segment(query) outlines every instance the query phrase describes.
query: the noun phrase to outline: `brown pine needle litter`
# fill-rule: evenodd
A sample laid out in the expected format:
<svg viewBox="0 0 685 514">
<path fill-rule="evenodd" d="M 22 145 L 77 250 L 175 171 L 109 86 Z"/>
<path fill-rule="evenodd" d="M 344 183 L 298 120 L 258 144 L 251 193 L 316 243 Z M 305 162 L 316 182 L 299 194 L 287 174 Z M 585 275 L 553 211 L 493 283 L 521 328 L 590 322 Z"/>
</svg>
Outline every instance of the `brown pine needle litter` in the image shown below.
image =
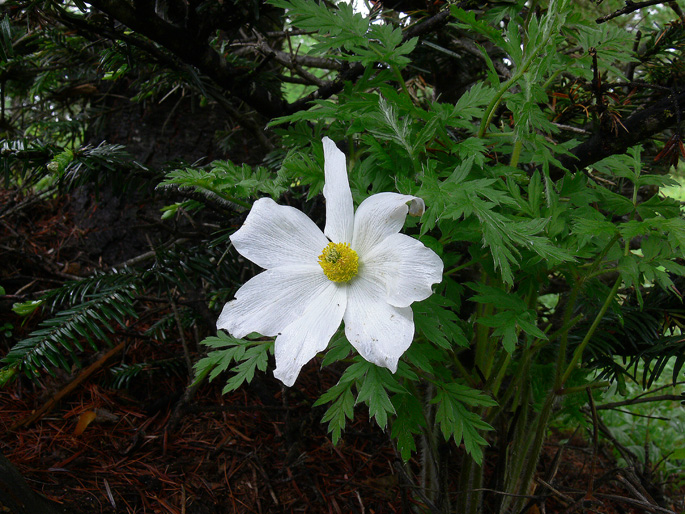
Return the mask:
<svg viewBox="0 0 685 514">
<path fill-rule="evenodd" d="M 199 390 L 192 410 L 183 417 L 174 434 L 165 432 L 171 409 L 146 414 L 144 405 L 129 392 L 93 384 L 77 389 L 35 424 L 9 432 L 18 419 L 26 419 L 41 405 L 40 390 L 32 391 L 17 385 L 0 393 L 0 450 L 17 466 L 32 487 L 52 501 L 71 506 L 75 512 L 129 513 L 280 512 L 402 512 L 408 501 L 398 485 L 393 466 L 397 458 L 385 434 L 366 420 L 363 412 L 348 428 L 350 433 L 334 448 L 320 422 L 323 410 L 310 408 L 316 397 L 305 398 L 303 391 L 313 391 L 319 379 L 314 365 L 309 367 L 296 392 L 289 391 L 291 408 L 287 409 L 277 403 L 283 392 L 272 377 L 259 377 L 273 393 L 273 405 L 264 405 L 259 396 L 245 388 L 223 397 L 218 394 L 219 386 L 210 384 Z M 107 412 L 91 421 L 78 436 L 74 432 L 83 413 Z M 178 378 L 179 383 L 160 384 L 157 394 L 183 386 Z"/>
</svg>

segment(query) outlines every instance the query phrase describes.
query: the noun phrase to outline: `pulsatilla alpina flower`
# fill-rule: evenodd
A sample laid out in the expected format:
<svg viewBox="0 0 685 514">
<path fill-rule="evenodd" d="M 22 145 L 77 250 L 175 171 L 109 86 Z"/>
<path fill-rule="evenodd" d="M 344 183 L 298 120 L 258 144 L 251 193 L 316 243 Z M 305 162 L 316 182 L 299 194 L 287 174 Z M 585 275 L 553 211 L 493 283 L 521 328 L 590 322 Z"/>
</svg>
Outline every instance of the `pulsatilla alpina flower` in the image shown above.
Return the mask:
<svg viewBox="0 0 685 514">
<path fill-rule="evenodd" d="M 239 339 L 252 332 L 275 337 L 276 377 L 289 387 L 294 383 L 303 365 L 326 347 L 343 320 L 347 339 L 366 360 L 395 372 L 399 359 L 411 344 L 414 333 L 413 314 L 410 305 L 432 295 L 431 285 L 441 281 L 443 264 L 438 255 L 414 238 L 399 233 L 408 213 L 419 216 L 425 208 L 421 198 L 389 192 L 372 195 L 361 203 L 355 214 L 347 174 L 345 156 L 330 139 L 324 137 L 326 220 L 324 233 L 302 212 L 292 207 L 279 205 L 267 197 L 255 202 L 244 224 L 230 239 L 238 252 L 265 270 L 244 284 L 236 293 L 236 299 L 226 304 L 216 325 Z"/>
</svg>

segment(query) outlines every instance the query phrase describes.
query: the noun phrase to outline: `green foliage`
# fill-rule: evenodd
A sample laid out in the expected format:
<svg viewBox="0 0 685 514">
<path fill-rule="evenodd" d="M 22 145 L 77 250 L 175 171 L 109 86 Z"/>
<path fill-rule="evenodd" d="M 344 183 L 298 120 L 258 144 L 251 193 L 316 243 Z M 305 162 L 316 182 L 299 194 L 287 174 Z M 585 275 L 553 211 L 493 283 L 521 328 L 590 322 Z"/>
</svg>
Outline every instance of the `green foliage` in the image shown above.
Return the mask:
<svg viewBox="0 0 685 514">
<path fill-rule="evenodd" d="M 125 290 L 129 289 L 133 291 L 138 287 L 136 272 L 129 269 L 119 271 L 115 269 L 108 273 L 96 273 L 89 277 L 79 280 L 72 280 L 65 283 L 61 286 L 48 291 L 40 302 L 41 304 L 45 303 L 52 313 L 64 305 L 74 305 L 88 301 L 95 296 L 111 291 L 115 291 L 120 289 Z"/>
<path fill-rule="evenodd" d="M 30 300 L 20 303 L 15 303 L 12 308 L 13 312 L 20 316 L 27 316 L 34 312 L 38 308 L 43 304 L 43 300 Z"/>
<path fill-rule="evenodd" d="M 417 42 L 416 38 L 403 42 L 402 31 L 387 24 L 372 24 L 369 19 L 354 11 L 352 3 L 339 3 L 336 9 L 331 9 L 324 3 L 319 3 L 306 0 L 271 0 L 270 4 L 289 10 L 292 25 L 304 30 L 318 33 L 317 43 L 312 47 L 312 52 L 326 52 L 333 49 L 343 49 L 347 51 L 337 55 L 342 59 L 359 62 L 365 66 L 371 66 L 378 62 L 386 63 L 393 68 L 404 68 L 411 60 L 405 56 L 413 50 Z"/>
<path fill-rule="evenodd" d="M 322 423 L 328 423 L 328 430 L 335 445 L 338 442 L 344 429 L 348 419 L 353 419 L 354 415 L 354 396 L 351 390 L 352 380 L 341 380 L 339 383 L 329 389 L 315 402 L 314 407 L 328 403 L 332 403 L 322 418 Z"/>
<path fill-rule="evenodd" d="M 280 172 L 292 183 L 309 185 L 309 199 L 323 187 L 322 158 L 316 141 L 324 134 L 348 143 L 351 186 L 356 203 L 375 192 L 390 189 L 423 197 L 428 207 L 419 224 L 421 237 L 444 258 L 447 274 L 435 296 L 413 305 L 417 337 L 394 376 L 367 369 L 355 356 L 336 385 L 323 394 L 316 405 L 329 404 L 323 419 L 337 442 L 357 402 L 367 403 L 370 414 L 382 428 L 388 425 L 405 460 L 416 450 L 416 435 L 426 430 L 425 410 L 415 393 L 416 384 L 427 378 L 435 383 L 435 422 L 445 439 L 454 439 L 479 464 L 493 428 L 487 423 L 510 402 L 535 404 L 542 428 L 549 419 L 554 387 L 578 385 L 575 367 L 581 355 L 586 366 L 599 367 L 615 380 L 642 362 L 652 379 L 661 375 L 665 359 L 654 360 L 658 352 L 670 347 L 669 356 L 681 351 L 662 325 L 663 316 L 628 318 L 626 295 L 633 290 L 639 307 L 646 305 L 645 286 L 671 290 L 674 276 L 681 274 L 681 221 L 679 204 L 647 191 L 672 184 L 670 178 L 650 171 L 639 146 L 596 162 L 591 173 L 559 174 L 562 159 L 578 143 L 560 132 L 550 93 L 572 87 L 562 76 L 570 70 L 582 79 L 591 80 L 593 61 L 587 53 L 565 52 L 574 45 L 597 48 L 605 80 L 625 80 L 625 63 L 637 63 L 625 31 L 613 26 L 596 24 L 564 2 L 551 2 L 542 15 L 522 18 L 516 9 L 505 7 L 480 14 L 452 5 L 453 27 L 488 41 L 510 59 L 510 75 L 503 77 L 494 64 L 492 53 L 481 47 L 487 80 L 474 82 L 452 105 L 405 94 L 404 83 L 384 70 L 347 85 L 334 100 L 315 100 L 309 108 L 274 120 L 284 142 L 294 142 Z M 310 55 L 331 54 L 343 47 L 343 59 L 368 63 L 370 44 L 364 39 L 375 27 L 343 4 L 338 11 L 304 0 L 281 3 L 296 27 L 318 32 Z M 351 348 L 336 337 L 324 359 L 324 366 L 348 358 Z M 553 311 L 536 300 L 549 287 L 562 288 Z M 511 428 L 519 438 L 511 444 L 535 448 L 536 432 Z M 630 354 L 627 367 L 606 363 L 619 350 Z M 584 124 L 586 119 L 570 113 L 563 122 Z M 604 281 L 617 272 L 621 280 L 614 289 Z M 580 90 L 576 101 L 591 104 L 593 97 Z M 621 326 L 620 334 L 606 338 L 607 328 Z M 573 107 L 562 99 L 561 106 L 569 112 Z M 633 347 L 622 335 L 631 332 Z M 462 274 L 476 279 L 455 281 Z M 375 62 L 394 63 L 379 56 Z"/>
<path fill-rule="evenodd" d="M 487 406 L 496 406 L 496 402 L 487 396 L 471 388 L 454 383 L 446 383 L 438 385 L 435 397 L 430 401 L 438 405 L 436 420 L 446 440 L 452 437 L 457 445 L 463 443 L 466 450 L 477 463 L 481 464 L 483 455 L 481 447 L 488 443 L 478 432 L 492 430 L 491 426 L 480 419 L 476 413 L 469 411 L 468 407 Z"/>
<path fill-rule="evenodd" d="M 179 169 L 170 171 L 160 185 L 175 185 L 181 188 L 190 188 L 215 194 L 227 201 L 232 201 L 243 205 L 242 199 L 253 198 L 262 192 L 276 198 L 285 191 L 284 187 L 276 181 L 270 171 L 263 167 L 253 168 L 245 164 L 239 166 L 227 161 L 215 161 L 208 170 L 192 168 Z"/>
<path fill-rule="evenodd" d="M 455 345 L 463 347 L 467 347 L 469 343 L 458 317 L 454 311 L 455 303 L 442 296 L 435 295 L 424 301 L 419 303 L 414 306 L 415 324 L 417 332 L 421 333 L 423 337 L 438 347 L 445 349 L 451 349 Z"/>
<path fill-rule="evenodd" d="M 156 375 L 171 376 L 184 376 L 186 363 L 181 359 L 169 359 L 159 360 L 129 364 L 123 364 L 119 366 L 114 366 L 109 369 L 110 375 L 109 382 L 112 388 L 123 389 L 130 387 L 131 383 L 143 375 L 151 376 L 155 378 Z"/>
<path fill-rule="evenodd" d="M 75 290 L 77 296 L 79 288 L 83 295 L 82 301 L 68 308 L 58 311 L 54 317 L 41 321 L 39 329 L 34 331 L 26 338 L 14 345 L 1 362 L 8 368 L 16 369 L 37 378 L 42 368 L 53 374 L 52 368 L 61 368 L 69 372 L 72 364 L 81 365 L 77 351 L 84 352 L 83 339 L 94 350 L 99 350 L 99 343 L 104 343 L 111 347 L 110 337 L 106 334 L 115 332 L 113 321 L 122 328 L 126 327 L 125 319 L 138 317 L 133 305 L 137 284 L 128 277 L 124 280 L 115 274 L 115 279 L 105 285 L 103 277 L 99 277 L 99 286 L 96 291 L 88 288 L 82 288 L 78 282 L 65 285 L 52 298 L 59 299 L 69 289 Z M 71 363 L 64 357 L 67 353 Z"/>
<path fill-rule="evenodd" d="M 423 407 L 417 397 L 411 394 L 397 394 L 392 397 L 393 406 L 396 413 L 396 418 L 392 425 L 391 432 L 391 437 L 396 440 L 397 447 L 403 460 L 408 461 L 417 448 L 415 439 L 427 425 L 423 412 Z"/>
<path fill-rule="evenodd" d="M 346 369 L 338 383 L 321 396 L 313 406 L 331 403 L 321 422 L 328 423 L 328 430 L 331 434 L 334 444 L 338 441 L 348 419 L 352 419 L 354 415 L 353 409 L 356 404 L 363 402 L 368 406 L 369 416 L 374 418 L 380 427 L 385 428 L 388 421 L 388 416 L 396 414 L 394 404 L 397 398 L 408 396 L 407 391 L 387 369 L 379 367 L 356 356 L 353 364 Z M 411 426 L 404 428 L 405 420 L 396 429 L 393 423 L 394 437 L 402 437 L 403 444 L 414 447 L 412 434 L 417 431 Z M 357 389 L 356 400 L 352 390 L 353 385 Z M 395 393 L 391 398 L 390 393 Z"/>
<path fill-rule="evenodd" d="M 369 407 L 369 415 L 375 418 L 377 423 L 381 428 L 385 428 L 389 414 L 396 414 L 388 393 L 391 392 L 402 393 L 404 390 L 388 370 L 369 363 L 365 363 L 368 368 L 362 381 L 357 396 L 357 403 L 364 402 Z"/>
<path fill-rule="evenodd" d="M 535 361 L 534 370 L 543 370 L 548 380 L 539 383 L 535 404 L 541 407 L 553 382 L 572 375 L 566 352 L 581 354 L 587 346 L 587 364 L 599 365 L 598 356 L 615 354 L 617 348 L 599 347 L 594 342 L 603 340 L 604 324 L 593 325 L 592 311 L 602 319 L 606 306 L 620 302 L 609 287 L 591 288 L 607 274 L 618 271 L 625 289 L 635 288 L 639 302 L 644 283 L 671 288 L 673 274 L 680 274 L 680 206 L 657 195 L 646 197 L 639 191 L 671 184 L 669 178 L 645 171 L 640 147 L 595 163 L 593 174 L 567 174 L 552 180 L 550 170 L 561 167 L 561 159 L 577 142 L 562 138 L 550 106 L 550 87 L 568 87 L 561 75 L 569 70 L 591 80 L 592 57 L 558 51 L 574 44 L 600 51 L 602 71 L 615 80 L 623 79 L 625 62 L 636 62 L 624 30 L 588 21 L 567 2 L 552 2 L 540 16 L 519 17 L 516 10 L 496 9 L 482 16 L 460 7 L 450 7 L 456 29 L 476 33 L 510 58 L 511 75 L 504 80 L 483 48 L 488 80 L 474 83 L 453 105 L 413 98 L 389 84 L 394 75 L 379 72 L 376 83 L 364 78 L 345 87 L 335 100 L 315 100 L 310 109 L 276 119 L 283 140 L 296 143 L 284 162 L 282 173 L 290 182 L 309 185 L 309 198 L 322 190 L 323 178 L 319 148 L 309 149 L 309 141 L 319 140 L 325 126 L 330 137 L 346 140 L 355 151 L 350 156 L 350 181 L 356 201 L 388 188 L 423 197 L 428 207 L 419 225 L 421 234 L 443 256 L 448 274 L 467 266 L 479 279 L 468 284 L 473 293 L 466 294 L 448 278 L 435 296 L 413 306 L 418 339 L 405 356 L 410 368 L 400 366 L 398 382 L 362 369 L 358 361 L 348 367 L 338 383 L 318 401 L 331 404 L 324 418 L 336 441 L 352 413 L 352 399 L 366 403 L 380 427 L 388 423 L 406 459 L 425 420 L 409 391 L 419 373 L 440 378 L 451 385 L 436 392 L 437 421 L 445 437 L 459 442 L 479 462 L 486 439 L 478 432 L 491 429 L 480 417 L 497 405 L 488 395 L 468 402 L 459 388 L 453 389 L 446 371 L 466 346 L 476 353 L 473 368 L 458 371 L 485 381 L 485 390 L 498 396 L 503 380 L 525 380 L 525 367 L 508 367 L 512 357 Z M 376 26 L 343 4 L 338 10 L 303 0 L 276 3 L 287 10 L 295 27 L 318 32 L 311 55 L 345 50 L 343 59 L 368 63 L 374 37 L 389 48 L 401 42 L 389 25 L 378 24 L 387 33 L 368 38 Z M 540 319 L 536 299 L 551 278 L 564 281 L 566 293 L 556 313 Z M 335 339 L 324 361 L 325 366 L 348 356 L 351 348 Z M 571 323 L 577 297 L 596 306 L 581 323 Z M 496 110 L 503 109 L 513 122 L 494 124 Z M 646 353 L 637 352 L 631 363 L 650 361 Z M 616 305 L 605 316 L 607 326 L 612 324 Z M 624 250 L 639 241 L 642 253 Z M 394 63 L 376 51 L 376 62 Z M 463 295 L 476 310 L 463 309 Z M 561 352 L 555 359 L 541 348 Z M 650 369 L 659 377 L 660 361 Z M 454 255 L 455 245 L 464 252 Z"/>
<path fill-rule="evenodd" d="M 220 291 L 224 284 L 214 269 L 221 273 L 232 273 L 233 263 L 228 260 L 221 260 L 223 249 L 217 245 L 225 238 L 220 237 L 200 247 L 160 249 L 149 267 L 139 269 L 127 268 L 121 271 L 114 269 L 106 273 L 97 273 L 84 279 L 70 281 L 41 295 L 38 299 L 14 305 L 13 311 L 22 316 L 48 315 L 29 336 L 17 342 L 0 362 L 4 365 L 0 372 L 10 381 L 19 371 L 36 380 L 42 372 L 54 373 L 56 367 L 69 371 L 73 365 L 80 366 L 82 355 L 101 350 L 102 345 L 111 346 L 112 334 L 129 330 L 130 324 L 140 317 L 141 306 L 138 297 L 152 291 L 163 296 L 162 301 L 173 301 L 174 290 L 190 291 L 204 281 L 212 286 L 215 292 L 215 301 L 222 299 L 227 292 Z M 162 317 L 144 332 L 145 336 L 163 340 L 178 332 L 180 321 L 181 329 L 188 329 L 197 323 L 198 313 L 179 305 L 178 314 L 174 312 Z M 152 373 L 159 369 L 170 370 L 163 360 L 161 364 L 123 364 L 112 382 L 117 387 L 125 387 L 141 373 Z"/>
<path fill-rule="evenodd" d="M 9 184 L 13 169 L 23 183 L 35 184 L 40 190 L 53 185 L 70 189 L 86 183 L 105 184 L 112 184 L 123 190 L 135 183 L 130 176 L 127 182 L 122 180 L 122 171 L 134 172 L 146 170 L 142 165 L 131 162 L 131 158 L 122 145 L 102 143 L 95 147 L 88 145 L 78 147 L 58 146 L 27 138 L 18 140 L 1 140 L 0 161 L 5 171 L 5 183 Z"/>
<path fill-rule="evenodd" d="M 680 441 L 685 424 L 685 411 L 679 398 L 683 396 L 682 388 L 668 382 L 671 374 L 674 360 L 672 357 L 665 365 L 666 379 L 653 383 L 647 391 L 642 388 L 646 378 L 638 374 L 635 382 L 631 380 L 624 383 L 623 391 L 619 392 L 618 387 L 612 387 L 595 400 L 604 405 L 620 402 L 627 404 L 608 409 L 597 410 L 609 433 L 603 435 L 614 437 L 622 446 L 623 452 L 614 451 L 620 465 L 636 467 L 641 473 L 657 476 L 660 482 L 669 484 L 673 488 L 682 487 L 685 456 L 680 445 Z M 641 401 L 666 396 L 671 399 L 659 401 Z M 644 422 L 635 422 L 639 419 Z"/>
<path fill-rule="evenodd" d="M 268 354 L 273 352 L 273 341 L 252 341 L 234 338 L 219 330 L 216 336 L 207 338 L 201 342 L 214 350 L 209 352 L 207 356 L 199 360 L 194 366 L 197 383 L 207 375 L 211 382 L 223 372 L 228 370 L 235 361 L 236 365 L 230 369 L 235 372 L 228 379 L 222 391 L 225 394 L 238 388 L 245 382 L 251 382 L 257 369 L 265 372 L 268 360 Z"/>
<path fill-rule="evenodd" d="M 539 339 L 546 339 L 545 334 L 537 327 L 534 310 L 527 308 L 525 302 L 512 293 L 506 293 L 502 290 L 481 284 L 472 283 L 467 285 L 478 293 L 470 298 L 471 301 L 495 307 L 499 311 L 490 316 L 482 318 L 477 322 L 485 326 L 493 328 L 492 336 L 502 337 L 502 343 L 505 350 L 510 354 L 515 351 L 519 331 L 523 331 L 529 335 Z"/>
</svg>

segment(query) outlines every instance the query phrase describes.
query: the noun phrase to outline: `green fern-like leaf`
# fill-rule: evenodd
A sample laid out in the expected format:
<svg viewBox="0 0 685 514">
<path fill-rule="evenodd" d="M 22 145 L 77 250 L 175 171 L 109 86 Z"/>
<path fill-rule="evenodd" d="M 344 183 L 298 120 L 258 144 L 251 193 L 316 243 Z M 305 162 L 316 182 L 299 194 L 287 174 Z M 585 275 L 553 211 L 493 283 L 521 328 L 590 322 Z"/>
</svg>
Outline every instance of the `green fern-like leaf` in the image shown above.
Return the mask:
<svg viewBox="0 0 685 514">
<path fill-rule="evenodd" d="M 91 276 L 83 279 L 65 282 L 62 286 L 51 290 L 46 293 L 43 298 L 45 305 L 53 312 L 63 306 L 69 305 L 73 305 L 79 302 L 85 302 L 91 299 L 94 294 L 110 291 L 114 291 L 131 286 L 138 280 L 138 274 L 133 270 L 127 269 L 122 271 L 114 270 L 108 273 L 97 272 Z"/>
<path fill-rule="evenodd" d="M 457 444 L 464 443 L 465 449 L 473 458 L 476 462 L 481 463 L 483 455 L 482 447 L 488 443 L 478 432 L 492 430 L 491 426 L 483 421 L 477 414 L 468 410 L 467 406 L 491 406 L 496 405 L 495 401 L 480 392 L 469 387 L 455 383 L 448 383 L 439 387 L 432 402 L 438 405 L 436 419 L 446 440 L 452 437 Z"/>
<path fill-rule="evenodd" d="M 674 358 L 673 383 L 677 381 L 680 371 L 685 363 L 685 338 L 682 334 L 682 330 L 685 325 L 685 309 L 680 295 L 674 291 L 682 291 L 685 285 L 685 280 L 679 277 L 674 280 L 675 287 L 668 290 L 658 287 L 651 287 L 643 296 L 641 306 L 637 298 L 631 299 L 621 306 L 620 310 L 608 311 L 587 347 L 587 364 L 592 368 L 601 369 L 601 376 L 617 380 L 624 374 L 637 381 L 641 366 L 642 386 L 648 388 L 661 377 L 669 362 Z M 578 343 L 587 328 L 587 322 L 579 325 L 576 331 L 570 335 L 569 341 L 572 346 Z"/>
<path fill-rule="evenodd" d="M 52 374 L 54 368 L 70 369 L 70 363 L 80 365 L 77 351 L 85 351 L 84 340 L 91 349 L 97 351 L 102 342 L 111 347 L 108 333 L 113 333 L 115 324 L 123 328 L 127 317 L 137 318 L 137 314 L 133 306 L 137 284 L 129 280 L 115 286 L 106 287 L 102 290 L 88 293 L 85 301 L 59 311 L 55 316 L 40 323 L 39 329 L 32 332 L 29 337 L 17 343 L 2 360 L 6 368 L 14 368 L 22 371 L 32 378 L 37 378 L 42 370 Z M 71 284 L 73 288 L 79 289 L 79 284 Z"/>
<path fill-rule="evenodd" d="M 124 364 L 120 366 L 111 367 L 109 371 L 111 374 L 110 383 L 111 387 L 119 389 L 128 388 L 132 381 L 143 375 L 153 375 L 162 374 L 166 376 L 181 376 L 185 371 L 185 362 L 179 358 L 174 358 L 140 363 Z"/>
<path fill-rule="evenodd" d="M 207 338 L 201 343 L 215 349 L 195 364 L 196 383 L 209 374 L 209 381 L 213 380 L 223 372 L 230 369 L 234 374 L 227 381 L 222 393 L 225 394 L 238 388 L 245 382 L 251 382 L 257 369 L 264 371 L 267 365 L 269 352 L 273 352 L 273 341 L 252 341 L 235 338 L 220 330 L 216 336 Z"/>
</svg>

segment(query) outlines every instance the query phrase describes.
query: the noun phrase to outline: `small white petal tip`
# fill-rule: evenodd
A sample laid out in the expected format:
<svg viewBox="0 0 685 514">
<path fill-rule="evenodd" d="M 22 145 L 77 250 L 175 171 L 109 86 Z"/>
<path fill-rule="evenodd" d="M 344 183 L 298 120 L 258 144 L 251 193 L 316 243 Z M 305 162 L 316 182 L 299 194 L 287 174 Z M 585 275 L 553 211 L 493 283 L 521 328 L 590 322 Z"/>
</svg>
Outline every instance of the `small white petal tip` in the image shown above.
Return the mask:
<svg viewBox="0 0 685 514">
<path fill-rule="evenodd" d="M 418 217 L 422 216 L 425 211 L 425 202 L 421 198 L 415 197 L 409 202 L 409 209 L 408 214 L 411 216 Z"/>
</svg>

